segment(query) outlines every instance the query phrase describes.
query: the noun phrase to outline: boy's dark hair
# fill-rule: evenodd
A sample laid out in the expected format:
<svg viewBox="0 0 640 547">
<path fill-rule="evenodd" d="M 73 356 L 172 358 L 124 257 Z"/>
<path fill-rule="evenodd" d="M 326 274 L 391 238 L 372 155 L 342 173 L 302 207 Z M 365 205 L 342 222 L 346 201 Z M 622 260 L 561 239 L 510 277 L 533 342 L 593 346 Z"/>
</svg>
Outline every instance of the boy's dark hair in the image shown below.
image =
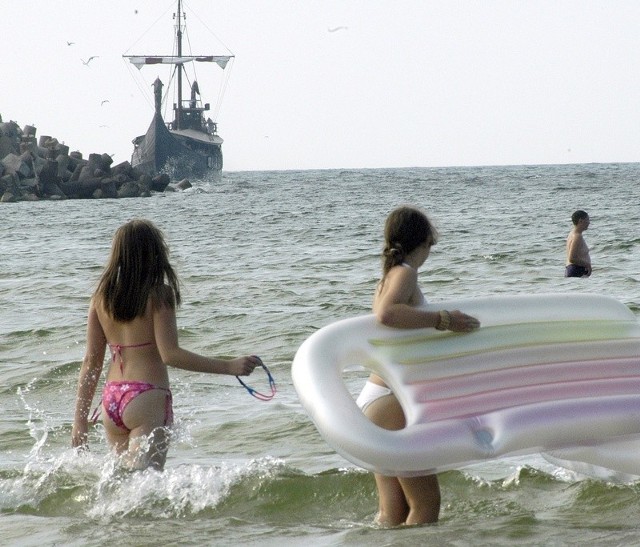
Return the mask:
<svg viewBox="0 0 640 547">
<path fill-rule="evenodd" d="M 583 219 L 588 217 L 588 213 L 582 210 L 577 210 L 572 214 L 571 218 L 574 225 L 577 225 L 579 221 Z"/>
</svg>

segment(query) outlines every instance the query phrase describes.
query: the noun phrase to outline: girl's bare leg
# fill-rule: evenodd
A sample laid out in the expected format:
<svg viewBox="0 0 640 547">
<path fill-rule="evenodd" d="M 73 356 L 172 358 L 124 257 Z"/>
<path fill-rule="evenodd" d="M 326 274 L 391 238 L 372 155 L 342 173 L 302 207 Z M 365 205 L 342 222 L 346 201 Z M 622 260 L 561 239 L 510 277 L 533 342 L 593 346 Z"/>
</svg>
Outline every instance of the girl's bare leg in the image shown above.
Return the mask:
<svg viewBox="0 0 640 547">
<path fill-rule="evenodd" d="M 162 471 L 166 460 L 169 442 L 169 433 L 164 423 L 166 414 L 166 394 L 163 390 L 153 389 L 137 395 L 126 407 L 122 417 L 124 422 L 132 431 L 128 432 L 119 427 L 105 414 L 104 421 L 107 440 L 117 454 L 122 455 L 124 463 L 128 468 L 136 470 L 151 467 Z"/>
<path fill-rule="evenodd" d="M 438 480 L 436 475 L 405 478 L 386 476 L 375 474 L 375 478 L 379 496 L 379 512 L 376 520 L 381 524 L 395 526 L 402 524 L 420 524 L 437 522 L 440 510 L 441 498 Z M 398 430 L 405 427 L 406 421 L 401 407 L 394 395 L 387 395 L 373 402 L 365 411 L 365 415 L 375 424 L 390 430 Z"/>
</svg>

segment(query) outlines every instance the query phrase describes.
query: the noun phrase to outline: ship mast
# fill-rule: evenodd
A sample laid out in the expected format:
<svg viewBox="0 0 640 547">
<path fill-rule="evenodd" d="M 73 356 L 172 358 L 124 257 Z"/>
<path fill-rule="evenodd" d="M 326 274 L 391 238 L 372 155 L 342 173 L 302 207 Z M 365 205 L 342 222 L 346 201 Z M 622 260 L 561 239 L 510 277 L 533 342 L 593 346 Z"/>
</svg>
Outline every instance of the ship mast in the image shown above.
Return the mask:
<svg viewBox="0 0 640 547">
<path fill-rule="evenodd" d="M 176 124 L 176 129 L 181 129 L 182 92 L 182 79 L 183 63 L 177 63 L 177 80 L 178 102 L 175 120 Z M 178 58 L 182 58 L 182 30 L 181 21 L 182 15 L 181 4 L 181 0 L 178 0 L 177 15 L 177 52 Z"/>
<path fill-rule="evenodd" d="M 177 0 L 177 12 L 173 14 L 176 32 L 174 46 L 177 50 L 171 55 L 122 55 L 139 69 L 144 65 L 161 64 L 169 64 L 174 66 L 177 71 L 176 83 L 177 87 L 177 102 L 173 104 L 174 118 L 172 123 L 166 124 L 172 130 L 196 129 L 201 130 L 203 118 L 202 113 L 209 110 L 209 104 L 202 105 L 196 100 L 195 96 L 200 94 L 196 80 L 191 86 L 191 100 L 186 107 L 183 102 L 183 76 L 186 78 L 185 63 L 195 62 L 216 63 L 223 71 L 234 55 L 191 55 L 183 56 L 183 29 L 186 29 L 186 14 L 182 8 L 183 0 Z M 159 110 L 156 106 L 156 111 L 160 114 Z"/>
</svg>

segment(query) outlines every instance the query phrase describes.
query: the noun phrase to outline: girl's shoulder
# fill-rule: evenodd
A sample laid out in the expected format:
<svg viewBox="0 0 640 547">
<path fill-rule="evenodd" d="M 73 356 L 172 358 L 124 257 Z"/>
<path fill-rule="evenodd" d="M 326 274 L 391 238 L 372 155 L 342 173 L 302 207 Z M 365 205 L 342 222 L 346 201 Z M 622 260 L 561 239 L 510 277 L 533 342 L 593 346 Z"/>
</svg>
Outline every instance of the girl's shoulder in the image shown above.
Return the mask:
<svg viewBox="0 0 640 547">
<path fill-rule="evenodd" d="M 151 302 L 155 307 L 159 307 L 168 306 L 175 309 L 176 303 L 176 296 L 174 290 L 170 285 L 166 284 L 162 284 L 154 288 L 150 295 Z"/>
<path fill-rule="evenodd" d="M 94 293 L 91 297 L 89 304 L 89 309 L 94 311 L 102 315 L 107 313 L 105 306 L 104 297 L 98 293 Z"/>
<path fill-rule="evenodd" d="M 389 273 L 400 278 L 408 278 L 413 279 L 417 278 L 418 274 L 417 270 L 414 267 L 407 263 L 404 262 L 393 267 L 389 271 Z"/>
<path fill-rule="evenodd" d="M 390 268 L 390 269 L 385 276 L 383 284 L 393 286 L 409 284 L 413 284 L 417 282 L 418 274 L 414 268 L 407 264 L 401 263 Z"/>
</svg>

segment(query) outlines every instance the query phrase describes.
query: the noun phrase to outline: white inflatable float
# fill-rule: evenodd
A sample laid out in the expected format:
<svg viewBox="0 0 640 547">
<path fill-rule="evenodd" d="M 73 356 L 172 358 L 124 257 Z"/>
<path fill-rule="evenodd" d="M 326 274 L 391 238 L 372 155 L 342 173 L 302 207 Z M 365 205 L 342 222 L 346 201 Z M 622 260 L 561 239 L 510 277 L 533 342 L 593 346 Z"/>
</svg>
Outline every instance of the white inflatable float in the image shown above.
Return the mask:
<svg viewBox="0 0 640 547">
<path fill-rule="evenodd" d="M 340 454 L 362 468 L 390 475 L 409 476 L 459 468 L 498 457 L 551 452 L 555 461 L 574 460 L 640 476 L 640 324 L 633 313 L 619 301 L 602 295 L 570 294 L 502 296 L 444 301 L 428 306 L 427 310 L 459 309 L 480 319 L 481 329 L 467 335 L 430 329 L 394 329 L 380 326 L 372 315 L 338 321 L 318 330 L 301 345 L 293 361 L 292 378 L 301 403 L 326 441 Z M 400 431 L 385 430 L 371 423 L 358 408 L 343 379 L 345 369 L 360 366 L 375 372 L 387 382 L 402 405 L 408 426 Z"/>
</svg>

